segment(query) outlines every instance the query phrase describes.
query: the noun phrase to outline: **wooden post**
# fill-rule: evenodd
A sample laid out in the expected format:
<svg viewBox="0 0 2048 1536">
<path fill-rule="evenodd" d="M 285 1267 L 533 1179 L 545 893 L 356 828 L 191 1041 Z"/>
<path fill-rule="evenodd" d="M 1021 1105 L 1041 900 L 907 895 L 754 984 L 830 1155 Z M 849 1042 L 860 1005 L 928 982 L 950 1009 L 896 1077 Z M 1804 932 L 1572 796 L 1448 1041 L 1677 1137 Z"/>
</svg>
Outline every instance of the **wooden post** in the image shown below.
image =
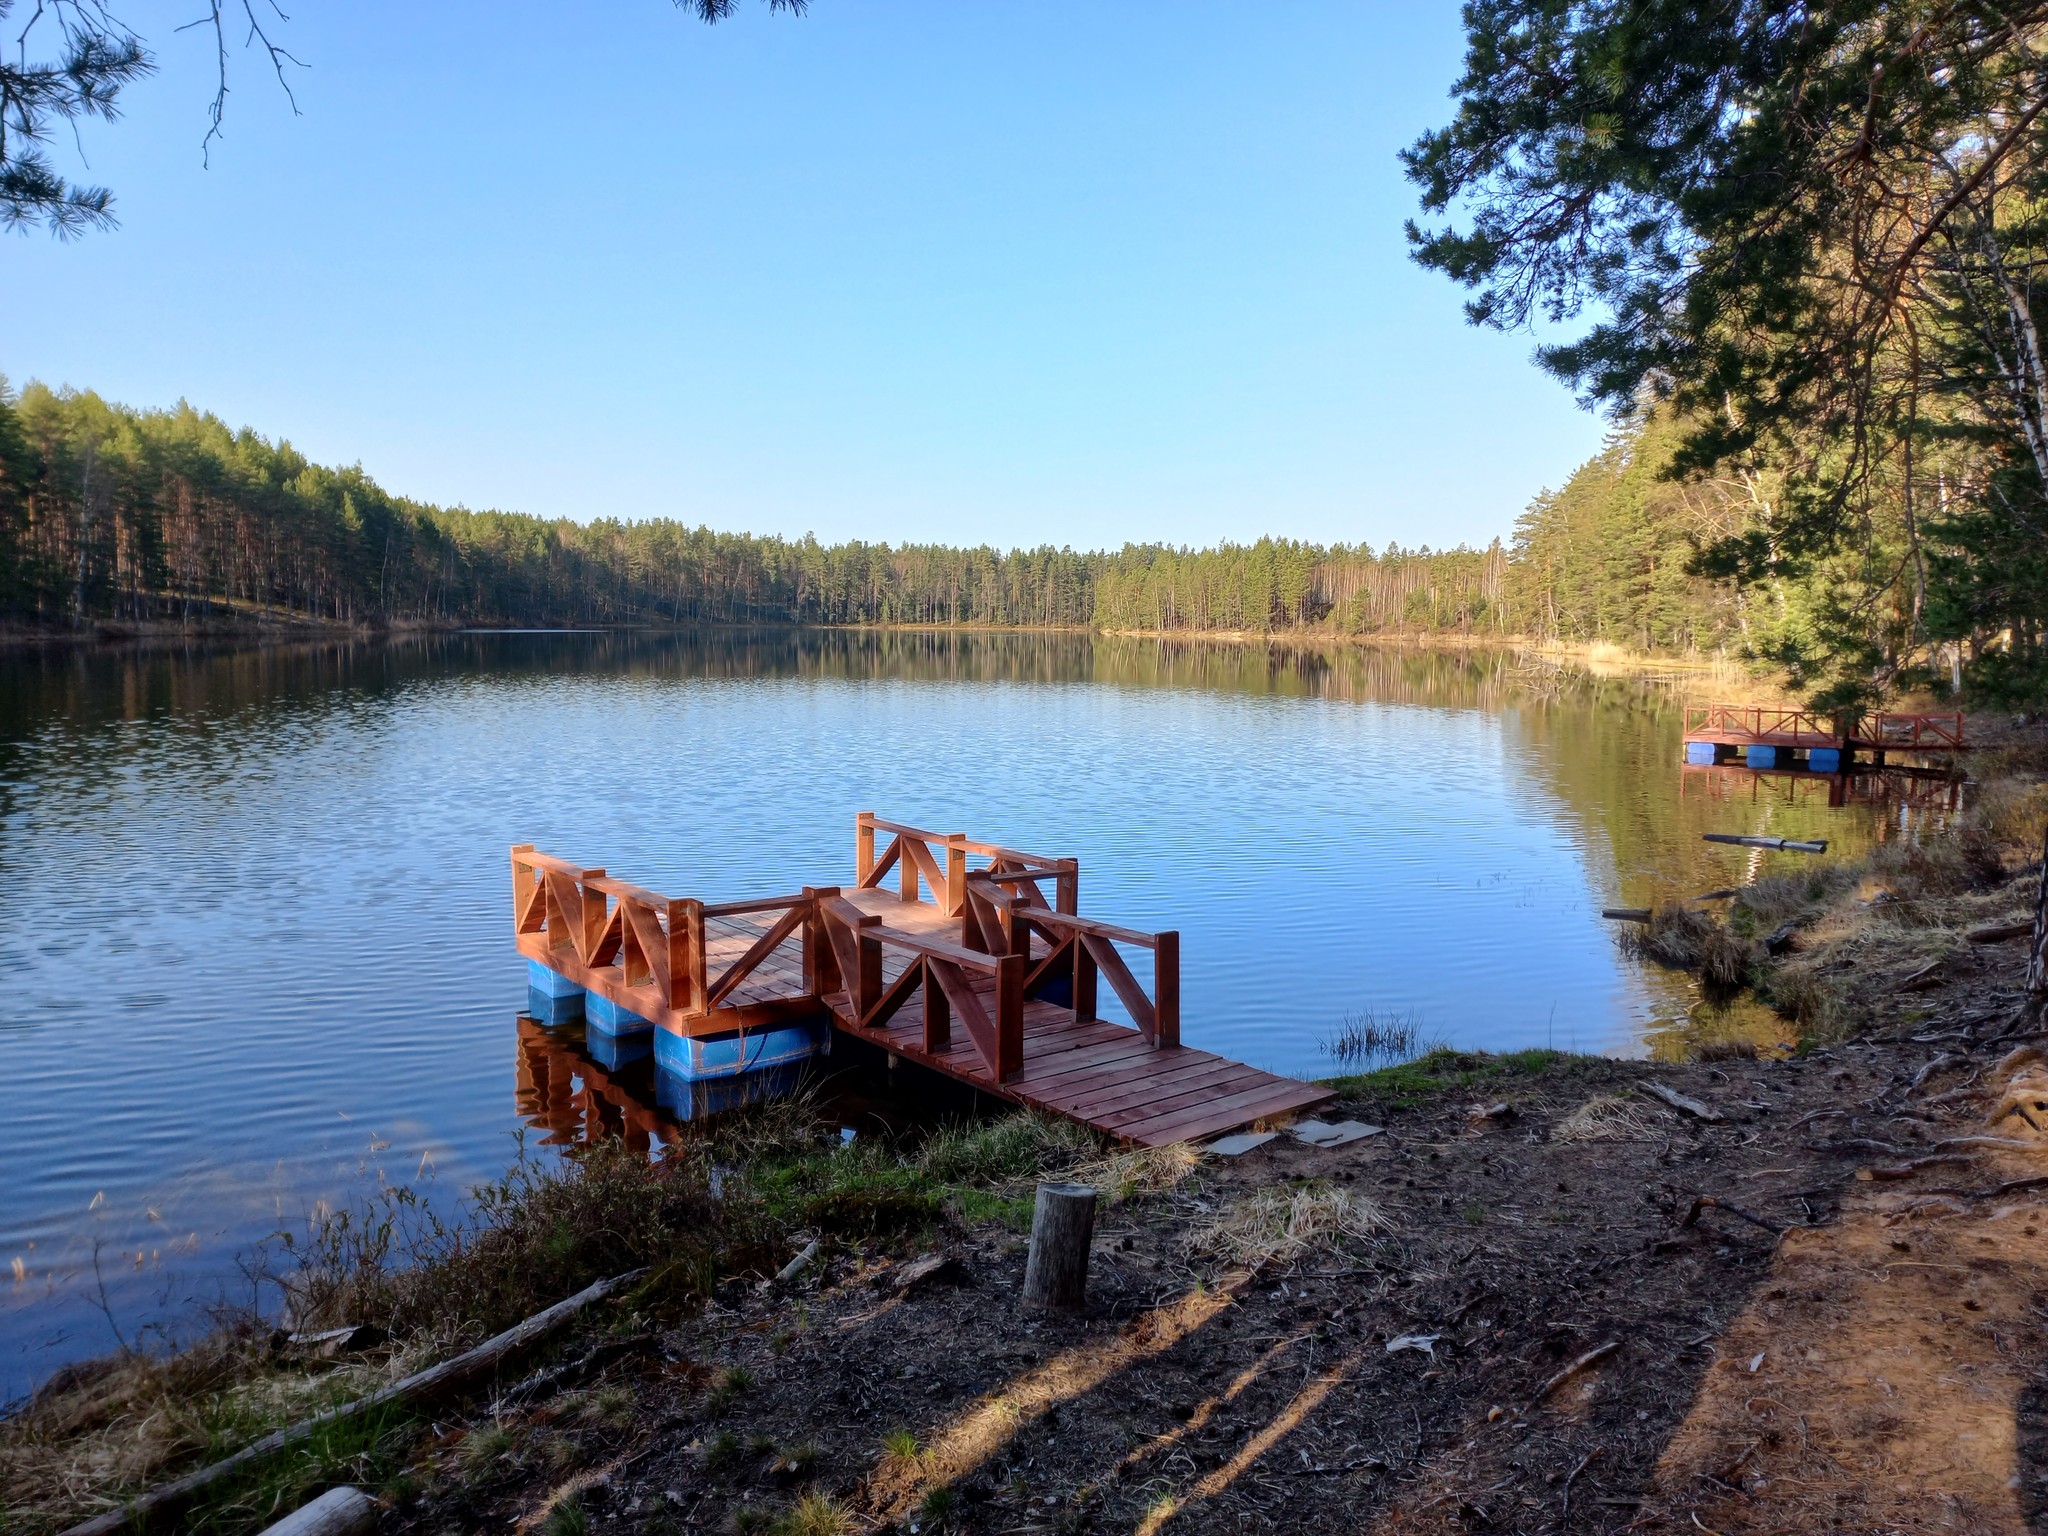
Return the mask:
<svg viewBox="0 0 2048 1536">
<path fill-rule="evenodd" d="M 951 1042 L 950 1019 L 950 1006 L 943 989 L 935 980 L 927 964 L 922 984 L 924 1008 L 923 1043 L 926 1052 L 938 1053 L 949 1049 Z M 916 964 L 925 965 L 921 958 Z"/>
<path fill-rule="evenodd" d="M 1068 915 L 1078 915 L 1078 861 L 1066 860 L 1056 878 L 1055 908 L 1058 912 Z"/>
<path fill-rule="evenodd" d="M 949 834 L 947 838 L 947 853 L 946 870 L 947 884 L 945 911 L 948 916 L 957 916 L 964 910 L 966 895 L 967 853 L 964 846 L 966 834 Z"/>
<path fill-rule="evenodd" d="M 1073 987 L 1073 1005 L 1076 1022 L 1090 1021 L 1098 1018 L 1098 965 L 1080 935 L 1074 938 L 1075 964 Z"/>
<path fill-rule="evenodd" d="M 872 811 L 857 812 L 857 885 L 864 885 L 873 870 L 875 862 L 875 832 Z"/>
<path fill-rule="evenodd" d="M 880 997 L 882 988 L 882 953 L 880 941 L 870 935 L 870 930 L 881 927 L 881 919 L 875 915 L 863 915 L 855 934 L 859 964 L 858 977 L 849 979 L 849 990 L 853 995 L 856 1018 L 864 1019 L 869 1009 L 873 1008 Z"/>
<path fill-rule="evenodd" d="M 1005 1081 L 1021 1069 L 1023 1058 L 1023 1034 L 1024 984 L 1028 962 L 1022 955 L 1004 955 L 997 960 L 996 1005 L 995 1015 L 996 1047 L 995 1077 L 998 1083 Z"/>
<path fill-rule="evenodd" d="M 510 850 L 515 934 L 527 931 L 527 915 L 533 899 L 534 883 L 530 865 L 523 862 L 520 854 L 533 852 L 534 844 L 513 844 Z"/>
<path fill-rule="evenodd" d="M 1072 1311 L 1084 1309 L 1097 1191 L 1089 1185 L 1066 1183 L 1042 1183 L 1037 1186 L 1022 1300 L 1027 1307 Z"/>
<path fill-rule="evenodd" d="M 681 973 L 684 978 L 682 994 L 686 1011 L 705 1014 L 709 1009 L 709 991 L 703 905 L 702 900 L 691 898 L 683 902 L 687 948 Z M 679 974 L 672 969 L 672 976 Z"/>
<path fill-rule="evenodd" d="M 898 862 L 899 885 L 902 902 L 917 903 L 919 891 L 919 866 L 909 853 L 912 840 L 907 834 L 898 834 L 899 849 Z M 934 892 L 934 900 L 938 899 L 939 893 Z"/>
<path fill-rule="evenodd" d="M 802 891 L 807 908 L 801 931 L 802 977 L 806 994 L 815 997 L 822 995 L 821 974 L 829 958 L 829 945 L 824 942 L 820 927 L 818 901 L 820 890 L 807 886 Z"/>
<path fill-rule="evenodd" d="M 1180 1042 L 1180 981 L 1178 931 L 1165 931 L 1156 935 L 1154 954 L 1154 1045 L 1159 1046 L 1178 1046 Z"/>
</svg>

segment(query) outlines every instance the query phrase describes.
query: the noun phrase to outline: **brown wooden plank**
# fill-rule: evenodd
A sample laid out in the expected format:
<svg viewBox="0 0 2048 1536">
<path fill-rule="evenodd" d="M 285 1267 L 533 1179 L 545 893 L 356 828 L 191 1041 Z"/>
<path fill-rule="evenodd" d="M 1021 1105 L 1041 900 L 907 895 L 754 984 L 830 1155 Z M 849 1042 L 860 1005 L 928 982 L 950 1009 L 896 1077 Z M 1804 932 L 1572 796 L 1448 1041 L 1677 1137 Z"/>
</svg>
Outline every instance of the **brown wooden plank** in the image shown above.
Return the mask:
<svg viewBox="0 0 2048 1536">
<path fill-rule="evenodd" d="M 1114 1080 L 1093 1082 L 1084 1090 L 1061 1096 L 1062 1107 L 1068 1112 L 1091 1117 L 1162 1097 L 1168 1090 L 1165 1085 L 1170 1081 L 1175 1091 L 1199 1087 L 1207 1088 L 1236 1077 L 1237 1064 L 1217 1059 L 1211 1061 L 1183 1064 L 1171 1072 L 1137 1080 Z"/>
<path fill-rule="evenodd" d="M 1112 1129 L 1114 1134 L 1143 1145 L 1162 1145 L 1175 1140 L 1192 1140 L 1238 1128 L 1264 1117 L 1294 1112 L 1335 1098 L 1334 1092 L 1291 1080 L 1274 1079 L 1267 1085 L 1152 1119 L 1125 1123 Z"/>
<path fill-rule="evenodd" d="M 1169 1082 L 1161 1082 L 1159 1094 L 1152 1100 L 1102 1114 L 1098 1122 L 1106 1128 L 1115 1129 L 1124 1125 L 1200 1106 L 1203 1102 L 1220 1102 L 1246 1094 L 1264 1093 L 1276 1080 L 1241 1067 L 1239 1076 L 1224 1084 L 1190 1089 L 1176 1088 Z"/>
<path fill-rule="evenodd" d="M 1220 1065 L 1242 1071 L 1233 1063 L 1222 1062 L 1220 1058 L 1151 1051 L 1139 1059 L 1124 1061 L 1104 1070 L 1075 1074 L 1034 1085 L 1034 1092 L 1056 1096 L 1066 1104 L 1136 1092 L 1147 1092 L 1163 1097 L 1165 1082 L 1189 1078 L 1190 1074 L 1203 1074 Z"/>
<path fill-rule="evenodd" d="M 1182 1141 L 1200 1141 L 1243 1129 L 1260 1121 L 1289 1117 L 1326 1103 L 1327 1099 L 1311 1095 L 1299 1095 L 1277 1100 L 1270 1100 L 1219 1112 L 1212 1112 L 1166 1124 L 1152 1123 L 1105 1133 L 1139 1146 L 1160 1146 Z"/>
<path fill-rule="evenodd" d="M 1128 1041 L 1115 1041 L 1083 1045 L 1048 1056 L 1042 1056 L 1035 1062 L 1027 1061 L 1025 1068 L 1014 1080 L 1020 1087 L 1043 1086 L 1058 1078 L 1077 1072 L 1109 1068 L 1113 1063 L 1142 1061 L 1154 1056 L 1155 1048 L 1134 1034 Z"/>
</svg>

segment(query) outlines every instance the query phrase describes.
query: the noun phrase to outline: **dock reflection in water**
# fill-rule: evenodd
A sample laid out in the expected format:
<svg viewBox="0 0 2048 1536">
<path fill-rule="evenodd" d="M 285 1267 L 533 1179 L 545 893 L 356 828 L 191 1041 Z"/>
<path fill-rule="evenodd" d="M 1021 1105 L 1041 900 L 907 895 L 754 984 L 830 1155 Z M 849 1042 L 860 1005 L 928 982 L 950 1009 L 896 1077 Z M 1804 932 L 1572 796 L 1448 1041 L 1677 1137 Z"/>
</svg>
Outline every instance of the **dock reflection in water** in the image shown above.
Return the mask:
<svg viewBox="0 0 2048 1536">
<path fill-rule="evenodd" d="M 831 1058 L 724 1079 L 690 1082 L 655 1068 L 649 1037 L 618 1039 L 578 1023 L 549 1026 L 523 1013 L 517 1018 L 514 1102 L 518 1120 L 544 1146 L 562 1150 L 614 1139 L 649 1157 L 680 1142 L 686 1125 L 745 1106 L 802 1092 L 809 1095 L 823 1127 L 838 1125 L 857 1134 L 899 1135 L 977 1113 L 1000 1112 L 1011 1107 L 906 1063 L 891 1068 L 885 1058 L 856 1041 L 839 1040 Z M 916 1092 L 903 1093 L 900 1076 L 915 1076 Z"/>
<path fill-rule="evenodd" d="M 580 1030 L 558 1026 L 552 1029 L 522 1015 L 517 1024 L 515 1106 L 522 1123 L 540 1134 L 540 1145 L 561 1148 L 619 1138 L 636 1151 L 649 1154 L 678 1140 L 677 1121 L 660 1110 L 650 1049 L 645 1042 L 620 1042 L 642 1047 L 637 1059 L 601 1064 L 587 1048 Z"/>
<path fill-rule="evenodd" d="M 1680 797 L 1724 801 L 1746 801 L 1754 805 L 1809 805 L 1829 807 L 1868 806 L 1885 813 L 1870 819 L 1871 840 L 1882 844 L 1895 832 L 1916 834 L 1939 826 L 1962 809 L 1965 779 L 1948 770 L 1896 766 L 1859 768 L 1852 772 L 1822 773 L 1799 769 L 1755 769 L 1733 763 L 1709 766 L 1685 763 L 1681 768 Z"/>
</svg>

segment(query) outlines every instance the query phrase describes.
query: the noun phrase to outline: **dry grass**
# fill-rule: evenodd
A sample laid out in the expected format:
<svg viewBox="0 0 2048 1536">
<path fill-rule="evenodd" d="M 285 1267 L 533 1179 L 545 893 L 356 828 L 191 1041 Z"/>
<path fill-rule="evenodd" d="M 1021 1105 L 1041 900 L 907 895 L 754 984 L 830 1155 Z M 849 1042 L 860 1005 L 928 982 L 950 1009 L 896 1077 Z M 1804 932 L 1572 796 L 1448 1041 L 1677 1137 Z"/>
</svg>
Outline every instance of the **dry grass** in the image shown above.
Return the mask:
<svg viewBox="0 0 2048 1536">
<path fill-rule="evenodd" d="M 1345 1239 L 1364 1239 L 1385 1231 L 1390 1224 L 1380 1206 L 1372 1200 L 1325 1186 L 1306 1185 L 1290 1189 L 1263 1189 L 1236 1203 L 1216 1220 L 1192 1230 L 1183 1241 L 1189 1254 L 1211 1256 L 1251 1268 L 1289 1263 Z"/>
<path fill-rule="evenodd" d="M 1711 913 L 1694 906 L 1670 902 L 1655 909 L 1648 924 L 1628 926 L 1619 937 L 1625 951 L 1667 966 L 1697 972 L 1710 995 L 1729 995 L 1748 982 L 1757 959 L 1756 947 L 1734 933 Z"/>
<path fill-rule="evenodd" d="M 1201 1166 L 1202 1154 L 1193 1143 L 1181 1142 L 1161 1147 L 1138 1148 L 1077 1165 L 1071 1171 L 1072 1179 L 1096 1187 L 1106 1202 L 1115 1206 L 1136 1197 L 1163 1193 L 1179 1187 L 1193 1177 Z"/>
<path fill-rule="evenodd" d="M 1596 1095 L 1583 1103 L 1562 1121 L 1552 1133 L 1552 1140 L 1567 1142 L 1621 1142 L 1654 1139 L 1656 1127 L 1651 1118 L 1639 1104 L 1620 1096 Z"/>
</svg>

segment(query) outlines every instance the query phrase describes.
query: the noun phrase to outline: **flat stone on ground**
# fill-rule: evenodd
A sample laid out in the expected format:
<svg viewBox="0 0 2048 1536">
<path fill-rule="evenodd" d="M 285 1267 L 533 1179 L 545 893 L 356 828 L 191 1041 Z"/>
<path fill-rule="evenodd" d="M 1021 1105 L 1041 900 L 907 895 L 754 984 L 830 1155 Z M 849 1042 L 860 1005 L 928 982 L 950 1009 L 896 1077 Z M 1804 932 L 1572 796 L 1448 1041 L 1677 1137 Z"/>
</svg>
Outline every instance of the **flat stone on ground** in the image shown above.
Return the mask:
<svg viewBox="0 0 2048 1536">
<path fill-rule="evenodd" d="M 1246 1132 L 1226 1136 L 1208 1144 L 1205 1150 L 1215 1155 L 1226 1157 L 1237 1157 L 1274 1139 L 1277 1132 Z"/>
<path fill-rule="evenodd" d="M 1338 1147 L 1382 1132 L 1383 1128 L 1352 1120 L 1332 1124 L 1313 1120 L 1299 1123 L 1291 1129 L 1298 1138 L 1309 1145 L 1321 1148 Z"/>
</svg>

